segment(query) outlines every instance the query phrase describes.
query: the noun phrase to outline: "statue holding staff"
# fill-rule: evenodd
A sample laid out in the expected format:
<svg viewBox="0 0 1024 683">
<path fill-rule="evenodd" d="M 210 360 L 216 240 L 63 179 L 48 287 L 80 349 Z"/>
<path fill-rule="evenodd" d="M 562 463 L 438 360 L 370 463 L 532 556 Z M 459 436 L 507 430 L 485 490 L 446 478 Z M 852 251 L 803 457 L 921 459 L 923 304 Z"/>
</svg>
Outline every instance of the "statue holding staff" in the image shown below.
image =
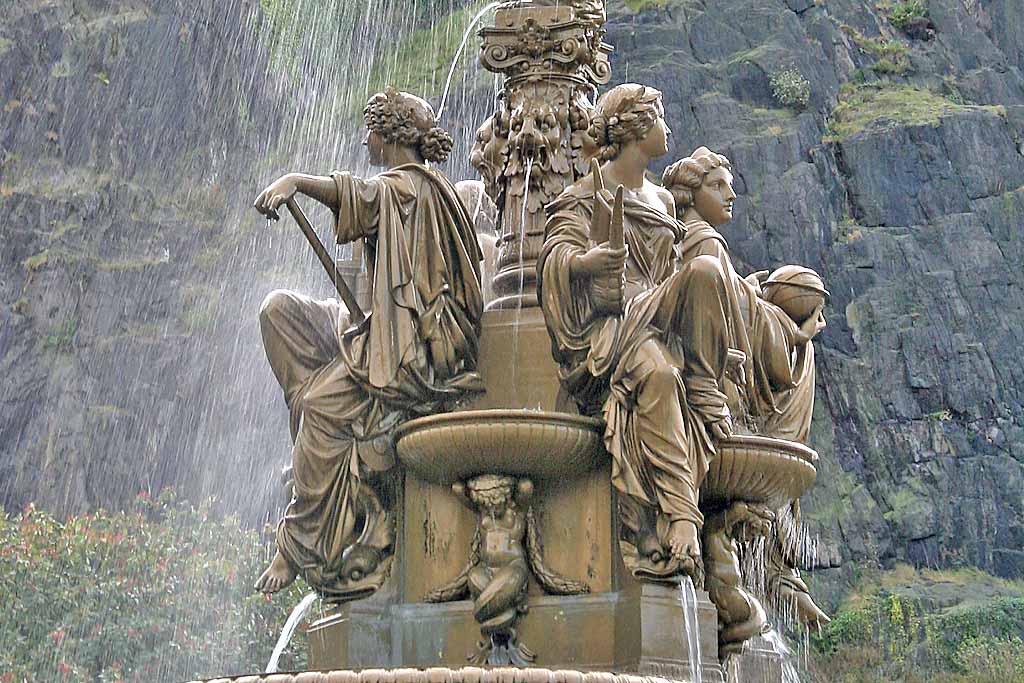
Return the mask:
<svg viewBox="0 0 1024 683">
<path fill-rule="evenodd" d="M 336 300 L 317 301 L 299 293 L 276 290 L 265 299 L 259 315 L 266 354 L 290 409 L 293 441 L 293 497 L 277 530 L 277 553 L 255 587 L 266 594 L 281 590 L 301 574 L 325 599 L 355 599 L 377 589 L 386 577 L 394 534 L 385 488 L 374 482 L 395 464 L 387 436 L 406 417 L 443 411 L 466 393 L 483 390 L 476 368 L 482 301 L 480 286 L 480 252 L 471 217 L 449 179 L 428 164 L 447 160 L 453 139 L 437 125 L 432 107 L 419 97 L 391 89 L 371 96 L 364 112 L 370 163 L 388 170 L 367 180 L 339 171 L 328 176 L 284 175 L 260 194 L 253 205 L 260 213 L 277 220 L 279 208 L 303 193 L 334 211 L 336 240 L 341 243 L 364 239 L 366 265 L 372 288 L 372 307 L 362 322 Z"/>
</svg>

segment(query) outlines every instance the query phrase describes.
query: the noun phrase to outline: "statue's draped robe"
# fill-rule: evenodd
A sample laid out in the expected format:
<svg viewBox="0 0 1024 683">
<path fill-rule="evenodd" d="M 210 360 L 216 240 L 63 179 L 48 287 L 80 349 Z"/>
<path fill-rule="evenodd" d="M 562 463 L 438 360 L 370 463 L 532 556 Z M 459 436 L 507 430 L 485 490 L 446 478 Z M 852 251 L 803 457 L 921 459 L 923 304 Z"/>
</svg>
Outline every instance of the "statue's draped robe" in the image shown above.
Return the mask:
<svg viewBox="0 0 1024 683">
<path fill-rule="evenodd" d="M 695 258 L 677 271 L 675 244 L 684 236 L 682 226 L 663 212 L 630 198 L 626 198 L 624 234 L 627 247 L 625 311 L 617 315 L 598 314 L 587 279 L 570 278 L 570 262 L 593 246 L 588 236 L 595 198 L 574 185 L 549 206 L 545 240 L 538 262 L 540 299 L 563 383 L 586 412 L 602 411 L 606 422 L 605 445 L 613 457 L 613 483 L 619 491 L 659 510 L 669 522 L 685 520 L 700 526 L 704 520 L 697 506 L 699 489 L 715 447 L 704 425 L 728 418 L 727 398 L 722 389 L 730 340 L 729 295 L 725 274 L 717 260 L 709 257 Z"/>
<path fill-rule="evenodd" d="M 702 220 L 686 223 L 687 235 L 680 247 L 681 264 L 699 256 L 710 256 L 719 260 L 729 276 L 733 292 L 731 299 L 737 307 L 732 316 L 734 320 L 742 320 L 744 325 L 736 327 L 735 347 L 747 353 L 746 373 L 748 386 L 739 389 L 730 385 L 730 405 L 733 411 L 749 410 L 757 425 L 759 434 L 804 443 L 808 441 L 813 409 L 815 382 L 814 348 L 812 343 L 797 344 L 798 326 L 781 309 L 760 297 L 758 287 L 736 274 L 729 255 L 726 241 L 716 229 Z M 773 580 L 792 591 L 807 593 L 808 589 L 797 568 L 800 508 L 797 499 L 787 509 L 779 511 L 780 517 L 775 527 L 776 536 L 768 546 L 768 562 Z"/>
<path fill-rule="evenodd" d="M 760 287 L 736 274 L 724 237 L 713 227 L 702 220 L 685 223 L 686 235 L 679 248 L 681 266 L 702 255 L 716 259 L 726 274 L 729 292 L 730 346 L 746 355 L 745 368 L 746 386 L 738 388 L 730 384 L 727 389 L 733 414 L 748 413 L 757 423 L 758 433 L 772 437 L 806 443 L 809 433 L 813 404 L 815 376 L 813 344 L 798 344 L 799 328 L 783 310 L 760 297 Z"/>
<path fill-rule="evenodd" d="M 366 472 L 388 470 L 393 464 L 386 436 L 405 416 L 437 412 L 466 392 L 482 390 L 482 382 L 475 371 L 482 310 L 479 267 L 481 258 L 471 219 L 452 185 L 441 173 L 410 163 L 366 180 L 344 173 L 332 174 L 337 187 L 336 236 L 339 244 L 364 238 L 374 301 L 366 322 L 350 328 L 343 308 L 336 300 L 316 301 L 292 292 L 275 292 L 266 300 L 261 315 L 264 343 L 270 363 L 281 385 L 292 416 L 294 496 L 278 529 L 278 549 L 323 596 L 333 595 L 342 577 L 343 551 L 354 542 L 360 482 Z"/>
</svg>

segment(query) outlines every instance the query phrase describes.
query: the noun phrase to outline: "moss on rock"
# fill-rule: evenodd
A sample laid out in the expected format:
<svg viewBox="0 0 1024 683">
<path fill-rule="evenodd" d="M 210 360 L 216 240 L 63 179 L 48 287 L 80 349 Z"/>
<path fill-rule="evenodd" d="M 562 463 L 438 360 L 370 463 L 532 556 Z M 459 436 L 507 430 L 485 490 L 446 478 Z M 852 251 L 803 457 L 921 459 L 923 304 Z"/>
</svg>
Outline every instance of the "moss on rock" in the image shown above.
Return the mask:
<svg viewBox="0 0 1024 683">
<path fill-rule="evenodd" d="M 841 90 L 839 103 L 829 118 L 829 132 L 825 137 L 825 142 L 834 142 L 848 138 L 865 131 L 878 131 L 900 126 L 938 125 L 942 117 L 952 113 L 982 110 L 1001 115 L 1005 112 L 1001 106 L 976 106 L 959 104 L 944 96 L 926 89 L 906 85 L 886 83 L 874 84 L 848 85 Z"/>
</svg>

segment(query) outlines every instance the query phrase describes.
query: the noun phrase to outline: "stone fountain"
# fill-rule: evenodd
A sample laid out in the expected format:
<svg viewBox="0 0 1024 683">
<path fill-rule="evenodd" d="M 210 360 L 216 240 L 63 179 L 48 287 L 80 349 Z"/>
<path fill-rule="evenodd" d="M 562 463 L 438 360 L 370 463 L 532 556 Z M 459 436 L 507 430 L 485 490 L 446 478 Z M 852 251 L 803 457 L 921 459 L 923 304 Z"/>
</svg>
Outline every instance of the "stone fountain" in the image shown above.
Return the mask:
<svg viewBox="0 0 1024 683">
<path fill-rule="evenodd" d="M 782 680 L 777 654 L 761 651 L 755 639 L 768 628 L 764 608 L 741 583 L 738 558 L 745 540 L 766 535 L 780 574 L 788 572 L 785 597 L 810 609 L 784 534 L 776 530 L 774 510 L 787 509 L 814 483 L 816 454 L 796 439 L 776 439 L 755 420 L 717 440 L 700 487 L 704 556 L 688 566 L 653 537 L 665 538 L 665 512 L 633 503 L 615 487 L 608 420 L 567 386 L 566 373 L 552 354 L 551 310 L 537 303 L 548 205 L 589 175 L 604 142 L 593 134 L 597 92 L 611 79 L 611 47 L 603 42 L 604 0 L 523 1 L 500 4 L 493 25 L 480 30 L 482 65 L 505 79 L 497 111 L 479 128 L 472 158 L 499 216 L 492 298 L 479 320 L 474 365 L 486 390 L 465 392 L 441 411 L 410 410 L 401 422 L 385 419 L 373 436 L 374 454 L 350 456 L 372 464 L 338 500 L 337 537 L 343 539 L 338 572 L 299 563 L 294 552 L 260 579 L 268 593 L 299 572 L 332 606 L 308 631 L 313 672 L 247 677 L 238 680 L 375 682 L 452 681 L 630 681 L 653 677 L 682 681 L 743 680 Z M 304 220 L 292 198 L 296 191 L 320 199 L 367 191 L 344 173 L 331 179 L 282 179 L 256 201 L 268 216 L 286 203 L 300 223 Z M 376 317 L 385 239 L 380 227 L 365 252 L 370 271 L 354 297 L 334 274 L 350 311 L 369 306 Z M 609 245 L 622 241 L 623 191 L 593 195 L 608 206 Z M 404 94 L 390 92 L 372 100 L 367 111 L 374 157 L 373 116 L 385 117 L 402 105 Z M 823 298 L 813 279 L 794 285 L 780 274 L 763 289 Z M 264 320 L 264 338 L 272 357 L 274 311 L 288 309 L 278 296 Z M 363 215 L 335 203 L 340 240 L 344 221 L 368 223 Z M 349 338 L 372 326 L 353 313 Z M 317 393 L 315 381 L 301 387 L 307 402 Z M 383 125 L 384 141 L 405 139 Z M 279 534 L 279 549 L 298 542 Z"/>
</svg>

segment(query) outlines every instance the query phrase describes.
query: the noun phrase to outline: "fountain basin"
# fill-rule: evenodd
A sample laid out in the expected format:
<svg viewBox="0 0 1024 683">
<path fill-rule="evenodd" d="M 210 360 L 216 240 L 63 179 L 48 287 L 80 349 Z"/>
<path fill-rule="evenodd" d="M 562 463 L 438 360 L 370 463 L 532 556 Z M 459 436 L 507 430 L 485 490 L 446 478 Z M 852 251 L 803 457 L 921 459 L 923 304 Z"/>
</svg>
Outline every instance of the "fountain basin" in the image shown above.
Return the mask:
<svg viewBox="0 0 1024 683">
<path fill-rule="evenodd" d="M 799 443 L 761 436 L 737 435 L 717 445 L 718 455 L 712 461 L 701 491 L 701 504 L 722 504 L 738 500 L 764 504 L 777 508 L 787 505 L 811 488 L 816 478 L 815 462 L 819 459 L 815 451 Z"/>
<path fill-rule="evenodd" d="M 597 419 L 557 412 L 504 409 L 489 409 L 448 413 L 419 418 L 405 423 L 396 431 L 395 443 L 398 459 L 415 476 L 425 481 L 447 485 L 484 474 L 500 474 L 542 480 L 562 479 L 591 471 L 607 463 L 610 458 L 603 446 L 603 422 Z M 738 435 L 719 444 L 701 491 L 702 503 L 711 505 L 740 500 L 780 507 L 799 497 L 812 486 L 816 478 L 816 452 L 798 443 L 761 436 Z"/>
<path fill-rule="evenodd" d="M 600 420 L 565 413 L 506 409 L 490 409 L 447 413 L 418 418 L 405 423 L 395 433 L 395 443 L 398 460 L 415 476 L 429 482 L 447 485 L 484 474 L 501 474 L 539 480 L 563 478 L 590 471 L 609 461 L 603 446 L 603 424 Z"/>
</svg>

